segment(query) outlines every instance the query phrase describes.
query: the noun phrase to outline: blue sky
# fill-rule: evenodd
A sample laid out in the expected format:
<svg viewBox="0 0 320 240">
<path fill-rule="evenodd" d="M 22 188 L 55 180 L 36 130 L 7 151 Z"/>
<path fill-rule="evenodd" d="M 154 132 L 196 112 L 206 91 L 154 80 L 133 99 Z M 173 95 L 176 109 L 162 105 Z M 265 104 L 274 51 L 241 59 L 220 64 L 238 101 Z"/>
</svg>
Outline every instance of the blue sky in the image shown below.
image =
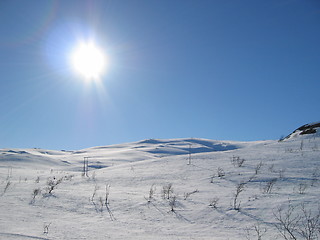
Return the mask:
<svg viewBox="0 0 320 240">
<path fill-rule="evenodd" d="M 35 147 L 51 149 L 79 149 L 87 147 L 128 142 L 151 138 L 172 138 L 197 137 L 221 140 L 254 140 L 277 139 L 303 124 L 320 120 L 320 113 L 317 106 L 320 101 L 320 3 L 316 0 L 301 1 L 297 0 L 200 0 L 160 0 L 82 1 L 78 0 L 58 1 L 23 1 L 0 1 L 0 110 L 0 148 L 24 148 Z M 87 83 L 73 72 L 68 61 L 68 55 L 77 42 L 92 38 L 107 54 L 110 64 L 100 84 Z"/>
</svg>

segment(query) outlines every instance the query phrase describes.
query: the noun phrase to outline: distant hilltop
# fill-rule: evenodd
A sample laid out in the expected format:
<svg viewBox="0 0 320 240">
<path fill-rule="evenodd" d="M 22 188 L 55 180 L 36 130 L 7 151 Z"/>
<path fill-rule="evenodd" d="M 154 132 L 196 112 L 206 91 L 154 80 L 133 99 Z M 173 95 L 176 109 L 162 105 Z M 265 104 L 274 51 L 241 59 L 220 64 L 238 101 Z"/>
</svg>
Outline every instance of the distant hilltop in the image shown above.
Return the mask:
<svg viewBox="0 0 320 240">
<path fill-rule="evenodd" d="M 306 124 L 298 128 L 292 132 L 292 133 L 285 137 L 281 139 L 280 140 L 280 141 L 294 137 L 300 136 L 303 135 L 312 135 L 316 136 L 316 135 L 320 136 L 320 129 L 319 131 L 320 126 L 320 122 L 316 122 L 312 123 Z"/>
</svg>

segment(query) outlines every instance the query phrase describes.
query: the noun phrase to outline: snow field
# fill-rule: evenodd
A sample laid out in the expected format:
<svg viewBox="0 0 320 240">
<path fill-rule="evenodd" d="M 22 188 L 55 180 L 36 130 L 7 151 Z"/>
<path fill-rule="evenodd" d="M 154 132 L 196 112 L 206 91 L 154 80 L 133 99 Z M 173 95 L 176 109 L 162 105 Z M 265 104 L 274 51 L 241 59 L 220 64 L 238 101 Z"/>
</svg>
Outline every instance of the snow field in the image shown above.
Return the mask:
<svg viewBox="0 0 320 240">
<path fill-rule="evenodd" d="M 264 234 L 262 239 L 282 239 L 274 224 L 278 222 L 275 217 L 279 207 L 287 207 L 288 203 L 297 206 L 304 202 L 308 209 L 318 209 L 320 174 L 319 151 L 320 143 L 319 138 L 304 138 L 287 139 L 285 142 L 267 141 L 241 143 L 194 139 L 162 140 L 148 140 L 135 143 L 86 149 L 75 152 L 68 152 L 36 150 L 20 150 L 15 153 L 3 149 L 0 171 L 0 239 L 190 239 L 258 239 L 253 227 L 258 226 Z M 83 156 L 89 156 L 89 177 L 82 177 Z M 169 199 L 163 199 L 163 189 L 171 185 L 173 190 Z M 48 180 L 57 181 L 63 179 L 48 195 Z M 234 209 L 234 201 L 237 188 L 242 182 L 243 188 L 235 201 L 239 209 Z M 105 206 L 106 186 L 109 186 L 108 205 L 111 215 Z M 42 190 L 35 197 L 33 202 L 34 189 Z M 244 159 L 242 165 L 238 166 L 238 159 Z M 150 188 L 155 192 L 149 198 Z M 47 225 L 49 233 L 43 233 Z M 10 162 L 13 153 L 15 160 Z M 216 205 L 210 207 L 215 199 Z M 33 155 L 37 156 L 32 163 Z"/>
</svg>

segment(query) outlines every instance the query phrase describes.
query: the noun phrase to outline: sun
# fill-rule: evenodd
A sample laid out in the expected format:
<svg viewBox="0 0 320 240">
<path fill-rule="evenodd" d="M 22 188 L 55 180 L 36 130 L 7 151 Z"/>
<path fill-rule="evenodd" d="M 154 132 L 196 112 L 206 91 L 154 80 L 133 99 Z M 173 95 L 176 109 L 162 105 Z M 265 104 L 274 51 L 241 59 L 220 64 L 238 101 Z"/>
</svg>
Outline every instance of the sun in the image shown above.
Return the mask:
<svg viewBox="0 0 320 240">
<path fill-rule="evenodd" d="M 87 80 L 95 80 L 100 78 L 105 71 L 107 63 L 106 58 L 102 50 L 93 42 L 82 42 L 76 46 L 72 52 L 70 61 L 72 66 L 74 70 Z"/>
</svg>

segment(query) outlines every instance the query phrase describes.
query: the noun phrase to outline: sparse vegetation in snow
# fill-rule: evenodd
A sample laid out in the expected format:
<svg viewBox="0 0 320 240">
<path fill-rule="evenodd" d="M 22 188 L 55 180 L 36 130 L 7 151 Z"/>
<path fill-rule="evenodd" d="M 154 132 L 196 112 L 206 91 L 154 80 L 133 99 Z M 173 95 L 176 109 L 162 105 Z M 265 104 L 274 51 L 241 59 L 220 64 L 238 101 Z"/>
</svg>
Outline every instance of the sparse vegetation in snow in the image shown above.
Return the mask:
<svg viewBox="0 0 320 240">
<path fill-rule="evenodd" d="M 304 138 L 301 150 L 301 138 L 272 141 L 242 143 L 192 139 L 192 164 L 187 165 L 186 160 L 189 156 L 189 140 L 153 140 L 114 146 L 100 147 L 71 152 L 58 152 L 47 150 L 42 162 L 40 149 L 22 150 L 35 156 L 34 161 L 21 159 L 19 167 L 11 162 L 0 162 L 0 199 L 0 239 L 23 235 L 31 238 L 66 239 L 129 239 L 213 239 L 251 239 L 319 239 L 319 221 L 318 200 L 320 196 L 319 181 L 320 164 L 318 154 L 314 149 L 320 142 L 319 138 Z M 87 177 L 82 177 L 84 162 L 84 157 L 90 157 L 90 162 L 99 163 L 99 168 L 92 168 L 88 165 Z M 1 157 L 5 157 L 9 150 L 1 150 Z"/>
</svg>

